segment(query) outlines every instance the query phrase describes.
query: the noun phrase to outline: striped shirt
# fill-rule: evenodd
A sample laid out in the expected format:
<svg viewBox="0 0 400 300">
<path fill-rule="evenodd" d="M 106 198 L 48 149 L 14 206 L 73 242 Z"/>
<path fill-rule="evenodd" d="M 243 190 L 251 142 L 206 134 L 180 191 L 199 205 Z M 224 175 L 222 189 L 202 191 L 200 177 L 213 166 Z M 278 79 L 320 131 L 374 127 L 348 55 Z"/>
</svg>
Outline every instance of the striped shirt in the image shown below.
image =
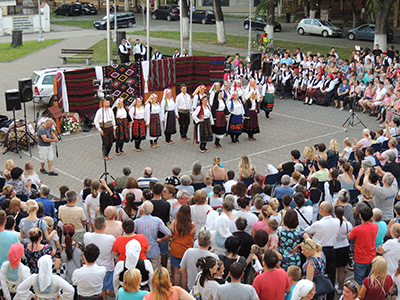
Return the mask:
<svg viewBox="0 0 400 300">
<path fill-rule="evenodd" d="M 168 228 L 163 222 L 160 218 L 149 215 L 145 215 L 140 218 L 135 220 L 135 230 L 137 234 L 143 234 L 147 239 L 149 243 L 149 251 L 146 256 L 148 259 L 156 257 L 160 255 L 159 247 L 157 241 L 157 235 L 159 231 L 168 236 L 171 232 Z"/>
</svg>

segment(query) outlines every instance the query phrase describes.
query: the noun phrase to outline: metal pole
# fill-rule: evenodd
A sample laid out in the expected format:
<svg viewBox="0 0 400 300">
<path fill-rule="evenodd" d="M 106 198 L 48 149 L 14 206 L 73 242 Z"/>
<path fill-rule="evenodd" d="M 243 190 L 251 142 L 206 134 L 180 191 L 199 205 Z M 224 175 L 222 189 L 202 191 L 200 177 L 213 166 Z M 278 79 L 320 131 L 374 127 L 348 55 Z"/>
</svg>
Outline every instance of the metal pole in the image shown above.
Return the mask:
<svg viewBox="0 0 400 300">
<path fill-rule="evenodd" d="M 182 0 L 179 0 L 180 18 L 180 53 L 184 52 L 183 51 L 184 46 L 183 41 L 183 24 L 182 7 Z"/>
<path fill-rule="evenodd" d="M 189 36 L 189 56 L 193 56 L 193 52 L 192 39 L 192 33 L 193 35 L 192 29 L 193 31 L 192 26 L 192 15 L 193 11 L 192 10 L 193 4 L 193 0 L 190 0 L 190 27 L 189 31 L 190 29 Z"/>
<path fill-rule="evenodd" d="M 150 59 L 150 8 L 150 0 L 146 0 L 146 4 L 147 8 L 146 13 L 146 35 L 147 49 L 146 53 L 147 61 L 151 60 Z"/>
<path fill-rule="evenodd" d="M 38 8 L 39 24 L 39 37 L 38 41 L 40 42 L 44 42 L 45 40 L 43 36 L 42 24 L 41 11 L 41 7 L 40 0 L 38 0 Z"/>
<path fill-rule="evenodd" d="M 251 52 L 252 46 L 251 47 L 252 41 L 251 43 L 252 35 L 252 28 L 251 24 L 252 24 L 251 20 L 252 16 L 252 8 L 251 3 L 252 5 L 252 0 L 249 0 L 249 29 L 248 46 L 248 55 L 249 59 L 251 56 Z"/>
<path fill-rule="evenodd" d="M 116 42 L 117 38 L 117 19 L 116 14 L 117 16 L 116 12 L 117 12 L 116 0 L 114 0 L 113 7 L 114 5 L 114 37 L 113 42 Z"/>
<path fill-rule="evenodd" d="M 143 30 L 146 30 L 146 24 L 144 12 L 145 5 L 144 7 L 144 3 L 142 0 L 141 4 L 142 10 L 143 25 L 143 27 L 144 25 Z"/>
<path fill-rule="evenodd" d="M 107 64 L 110 65 L 111 65 L 111 61 L 110 44 L 110 4 L 109 0 L 106 0 L 106 7 L 107 25 L 106 39 L 107 41 Z"/>
</svg>

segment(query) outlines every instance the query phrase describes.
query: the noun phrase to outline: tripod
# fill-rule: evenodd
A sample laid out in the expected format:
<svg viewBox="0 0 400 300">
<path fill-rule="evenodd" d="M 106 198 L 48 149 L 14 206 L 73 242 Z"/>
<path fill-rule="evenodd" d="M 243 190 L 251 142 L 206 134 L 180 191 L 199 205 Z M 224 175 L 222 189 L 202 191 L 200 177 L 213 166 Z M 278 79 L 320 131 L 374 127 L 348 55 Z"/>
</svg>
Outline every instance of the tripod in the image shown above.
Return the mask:
<svg viewBox="0 0 400 300">
<path fill-rule="evenodd" d="M 342 127 L 346 127 L 345 133 L 348 130 L 349 126 L 354 127 L 359 124 L 361 123 L 364 127 L 365 128 L 367 128 L 360 118 L 359 118 L 355 112 L 356 97 L 354 97 L 352 105 L 353 108 L 349 116 L 343 124 Z M 347 123 L 347 127 L 346 125 Z"/>
<path fill-rule="evenodd" d="M 22 157 L 19 150 L 17 134 L 16 122 L 15 109 L 16 108 L 13 108 L 13 112 L 14 126 L 15 142 L 15 146 L 11 147 L 4 152 L 3 155 L 7 153 L 7 152 L 11 152 L 18 153 L 20 158 L 22 158 Z"/>
<path fill-rule="evenodd" d="M 25 138 L 26 140 L 27 145 L 27 149 L 29 152 L 30 153 L 30 157 L 32 157 L 30 142 L 30 140 L 28 139 L 32 138 L 32 140 L 35 140 L 31 133 L 29 132 L 28 131 L 27 121 L 26 110 L 26 105 L 24 101 L 23 103 L 24 113 L 25 131 L 25 137 L 22 137 L 21 137 L 20 141 L 21 141 Z"/>
</svg>

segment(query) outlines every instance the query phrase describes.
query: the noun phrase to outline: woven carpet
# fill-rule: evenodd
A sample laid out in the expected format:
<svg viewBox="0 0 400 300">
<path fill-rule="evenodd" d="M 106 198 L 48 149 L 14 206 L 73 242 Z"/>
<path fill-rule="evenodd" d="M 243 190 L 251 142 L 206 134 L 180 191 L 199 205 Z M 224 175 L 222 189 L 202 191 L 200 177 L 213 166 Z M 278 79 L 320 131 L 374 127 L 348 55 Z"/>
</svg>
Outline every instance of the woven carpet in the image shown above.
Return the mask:
<svg viewBox="0 0 400 300">
<path fill-rule="evenodd" d="M 210 61 L 210 79 L 208 79 L 212 82 L 216 82 L 220 81 L 221 82 L 223 81 L 224 67 L 225 57 L 221 56 L 219 57 L 209 57 Z"/>
<path fill-rule="evenodd" d="M 141 67 L 141 63 L 128 63 L 121 65 L 112 65 L 103 67 L 104 78 L 112 78 L 112 84 L 111 88 L 114 99 L 121 98 L 124 100 L 124 104 L 129 105 L 133 102 L 134 99 L 142 96 L 142 82 Z"/>
<path fill-rule="evenodd" d="M 58 105 L 61 111 L 64 112 L 63 94 L 62 91 L 62 75 L 61 73 L 57 73 L 53 79 L 53 84 L 55 84 L 57 91 L 57 95 L 59 100 Z"/>
<path fill-rule="evenodd" d="M 94 96 L 95 87 L 93 85 L 93 81 L 96 77 L 95 68 L 87 68 L 85 69 L 80 69 L 72 71 L 65 71 L 64 74 L 68 96 L 69 110 L 71 112 L 76 112 L 80 114 L 90 114 L 96 111 L 99 106 L 98 101 L 95 101 Z"/>
<path fill-rule="evenodd" d="M 176 82 L 176 71 L 175 60 L 171 58 L 167 58 L 169 59 L 151 60 L 149 66 L 149 79 L 150 85 L 149 83 L 150 90 L 155 91 L 159 91 L 174 86 Z"/>
</svg>

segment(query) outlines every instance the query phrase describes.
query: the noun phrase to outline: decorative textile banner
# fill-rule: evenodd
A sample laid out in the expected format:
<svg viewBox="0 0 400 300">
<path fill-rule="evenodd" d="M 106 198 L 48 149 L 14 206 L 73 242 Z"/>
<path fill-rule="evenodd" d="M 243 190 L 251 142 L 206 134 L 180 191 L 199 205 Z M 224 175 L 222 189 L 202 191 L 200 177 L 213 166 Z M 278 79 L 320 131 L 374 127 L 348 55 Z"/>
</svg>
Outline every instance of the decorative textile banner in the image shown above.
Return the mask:
<svg viewBox="0 0 400 300">
<path fill-rule="evenodd" d="M 56 88 L 58 99 L 58 105 L 61 111 L 64 112 L 63 94 L 62 91 L 62 75 L 61 73 L 57 73 L 53 79 L 53 86 L 57 87 Z"/>
<path fill-rule="evenodd" d="M 116 65 L 106 66 L 103 68 L 104 72 L 104 78 L 112 78 L 112 94 L 115 99 L 119 97 L 123 99 L 125 105 L 130 105 L 134 99 L 142 96 L 142 86 L 141 63 L 140 62 L 136 63 L 126 63 L 122 65 Z"/>
<path fill-rule="evenodd" d="M 93 81 L 96 77 L 95 68 L 86 68 L 70 71 L 65 71 L 64 74 L 68 96 L 69 112 L 76 112 L 80 114 L 89 114 L 93 113 L 98 109 L 99 105 L 98 101 L 95 101 L 94 96 L 95 87 L 93 85 Z M 65 108 L 65 102 L 64 104 L 64 110 Z"/>
<path fill-rule="evenodd" d="M 176 85 L 178 86 L 182 84 L 186 84 L 187 86 L 188 93 L 191 93 L 196 89 L 192 87 L 195 86 L 194 71 L 194 57 L 192 56 L 190 57 L 184 57 L 176 58 Z"/>
<path fill-rule="evenodd" d="M 163 90 L 170 87 L 175 86 L 176 80 L 175 60 L 171 58 L 167 58 L 169 59 L 151 60 L 149 63 L 149 72 L 150 90 L 154 91 L 158 91 Z"/>
<path fill-rule="evenodd" d="M 209 84 L 210 74 L 210 57 L 206 56 L 195 56 L 194 63 L 195 72 L 194 73 L 195 79 L 198 84 L 198 85 L 203 84 L 207 86 Z"/>
<path fill-rule="evenodd" d="M 224 67 L 225 57 L 221 56 L 222 57 L 209 57 L 210 61 L 210 81 L 213 82 L 223 81 Z"/>
</svg>

